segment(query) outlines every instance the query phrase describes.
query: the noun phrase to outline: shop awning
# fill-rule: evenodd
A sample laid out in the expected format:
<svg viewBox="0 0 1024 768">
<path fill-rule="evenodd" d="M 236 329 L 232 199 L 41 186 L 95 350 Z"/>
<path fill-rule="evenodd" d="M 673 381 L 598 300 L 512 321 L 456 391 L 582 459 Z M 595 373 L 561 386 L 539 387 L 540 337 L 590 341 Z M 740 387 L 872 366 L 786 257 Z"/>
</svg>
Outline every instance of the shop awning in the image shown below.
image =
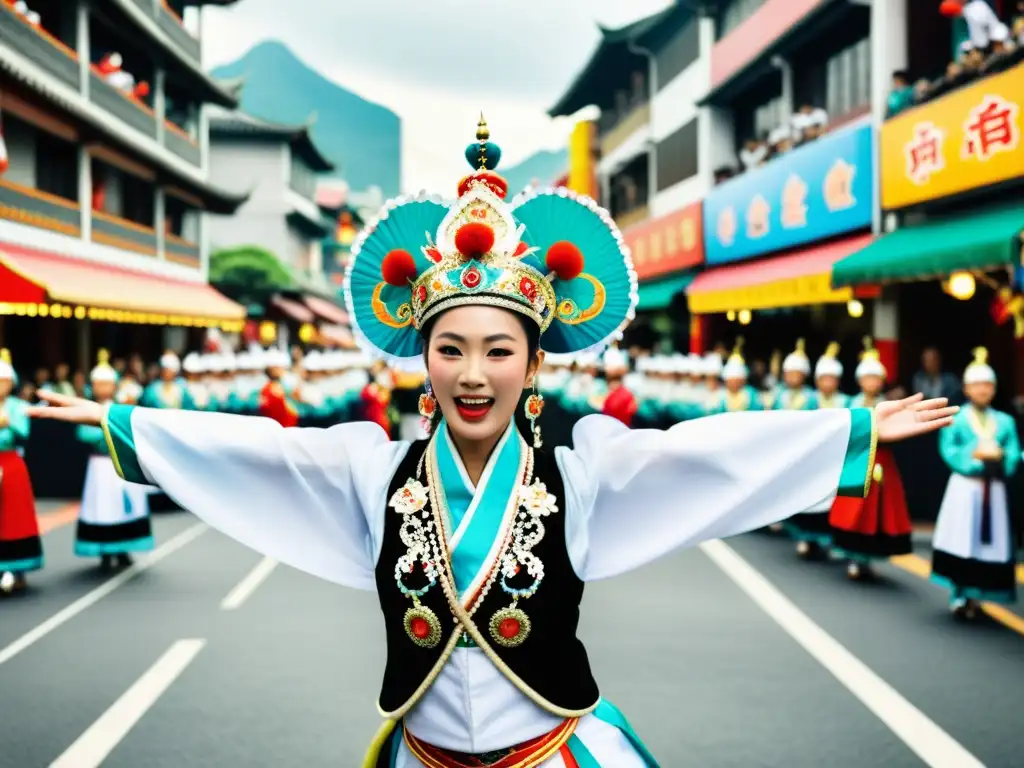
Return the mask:
<svg viewBox="0 0 1024 768">
<path fill-rule="evenodd" d="M 313 323 L 315 320 L 315 315 L 307 306 L 297 301 L 279 295 L 275 295 L 271 300 L 271 305 L 288 317 L 298 323 Z"/>
<path fill-rule="evenodd" d="M 357 346 L 351 331 L 347 326 L 339 325 L 323 325 L 318 330 L 322 339 L 329 344 L 335 345 L 347 349 L 353 349 Z"/>
<path fill-rule="evenodd" d="M 949 217 L 922 225 L 903 228 L 882 237 L 868 247 L 838 262 L 833 269 L 832 284 L 837 286 L 932 279 L 946 276 L 957 270 L 988 270 L 1019 263 L 1021 247 L 1021 234 L 1024 229 L 1024 205 L 1017 204 L 964 216 Z"/>
<path fill-rule="evenodd" d="M 303 302 L 320 318 L 328 323 L 336 325 L 345 326 L 349 325 L 349 317 L 347 312 L 340 307 L 324 299 L 315 296 L 307 295 L 303 295 Z"/>
<path fill-rule="evenodd" d="M 686 290 L 695 279 L 695 274 L 691 272 L 685 272 L 645 282 L 639 283 L 639 301 L 637 307 L 637 311 L 649 311 L 665 309 L 669 306 L 676 295 Z"/>
<path fill-rule="evenodd" d="M 245 308 L 222 295 L 206 283 L 179 280 L 160 275 L 134 271 L 104 264 L 0 243 L 0 314 L 36 315 L 85 318 L 115 322 L 205 326 L 216 325 L 231 329 L 240 328 L 246 316 Z"/>
<path fill-rule="evenodd" d="M 833 266 L 840 260 L 872 243 L 873 235 L 862 235 L 749 263 L 713 268 L 699 274 L 687 290 L 690 312 L 696 314 L 722 313 L 730 311 L 763 309 L 847 302 L 854 296 L 851 288 L 833 289 L 831 282 Z"/>
</svg>

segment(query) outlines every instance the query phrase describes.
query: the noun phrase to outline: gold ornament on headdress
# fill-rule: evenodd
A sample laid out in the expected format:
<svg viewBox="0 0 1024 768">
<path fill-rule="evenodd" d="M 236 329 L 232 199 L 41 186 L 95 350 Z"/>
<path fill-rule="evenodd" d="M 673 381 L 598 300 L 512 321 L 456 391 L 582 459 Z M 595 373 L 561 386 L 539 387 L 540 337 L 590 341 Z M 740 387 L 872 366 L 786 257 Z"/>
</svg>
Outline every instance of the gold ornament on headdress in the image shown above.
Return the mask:
<svg viewBox="0 0 1024 768">
<path fill-rule="evenodd" d="M 97 353 L 97 363 L 101 366 L 105 365 L 109 365 L 110 355 L 109 351 L 104 348 L 100 348 Z"/>
<path fill-rule="evenodd" d="M 0 349 L 0 361 L 9 365 L 12 365 L 12 360 L 10 352 L 8 348 Z"/>
<path fill-rule="evenodd" d="M 794 351 L 792 354 L 799 357 L 807 358 L 806 352 L 806 348 L 805 339 L 799 338 L 796 342 Z"/>
<path fill-rule="evenodd" d="M 861 353 L 860 360 L 867 360 L 880 361 L 880 355 L 877 349 L 874 347 L 873 340 L 870 336 L 865 336 L 863 339 L 864 351 Z"/>
<path fill-rule="evenodd" d="M 837 359 L 840 349 L 840 345 L 836 342 L 831 342 L 827 347 L 823 357 L 833 359 Z"/>
<path fill-rule="evenodd" d="M 486 144 L 490 137 L 490 133 L 486 121 L 481 111 L 476 133 L 476 138 L 480 144 L 479 170 L 486 170 Z"/>
<path fill-rule="evenodd" d="M 988 365 L 988 356 L 989 356 L 987 348 L 983 347 L 977 347 L 972 352 L 974 357 L 972 365 Z"/>
<path fill-rule="evenodd" d="M 741 336 L 736 338 L 733 350 L 727 361 L 730 363 L 745 365 L 745 361 L 742 355 L 742 349 L 744 342 L 743 336 Z"/>
</svg>

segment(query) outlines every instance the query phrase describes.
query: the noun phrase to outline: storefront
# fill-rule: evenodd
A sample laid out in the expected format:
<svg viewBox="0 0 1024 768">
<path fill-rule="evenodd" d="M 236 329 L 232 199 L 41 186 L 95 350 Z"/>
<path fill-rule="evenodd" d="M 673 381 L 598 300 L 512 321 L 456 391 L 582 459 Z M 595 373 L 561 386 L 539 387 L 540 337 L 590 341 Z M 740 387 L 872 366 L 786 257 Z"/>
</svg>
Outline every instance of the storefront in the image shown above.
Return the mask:
<svg viewBox="0 0 1024 768">
<path fill-rule="evenodd" d="M 706 346 L 743 335 L 750 351 L 765 357 L 776 349 L 788 347 L 796 337 L 806 337 L 810 355 L 819 355 L 830 341 L 839 341 L 854 360 L 862 337 L 868 331 L 864 300 L 878 295 L 876 286 L 833 288 L 831 278 L 834 264 L 869 245 L 874 204 L 873 171 L 874 144 L 872 127 L 863 121 L 832 133 L 715 187 L 703 205 L 704 253 L 709 268 L 697 276 L 686 290 L 690 312 L 705 323 Z"/>
<path fill-rule="evenodd" d="M 66 362 L 85 371 L 91 367 L 97 347 L 107 347 L 115 356 L 139 352 L 158 356 L 173 335 L 187 341 L 190 335 L 213 327 L 229 332 L 240 332 L 245 318 L 245 308 L 230 300 L 196 277 L 193 281 L 158 273 L 141 273 L 98 261 L 75 258 L 0 242 L 0 343 L 11 350 L 17 368 Z"/>
<path fill-rule="evenodd" d="M 1023 64 L 903 112 L 885 123 L 881 132 L 881 201 L 889 231 L 869 247 L 835 264 L 832 283 L 837 290 L 865 285 L 885 285 L 885 300 L 900 340 L 898 359 L 905 381 L 916 371 L 922 347 L 935 345 L 943 353 L 948 370 L 959 373 L 969 360 L 974 346 L 988 346 L 1007 397 L 1024 386 L 1020 362 L 1024 348 L 1014 340 L 1019 287 L 1024 211 L 1021 186 L 1024 181 L 1024 152 L 1021 147 L 1024 118 L 1020 104 L 1024 88 Z"/>
<path fill-rule="evenodd" d="M 629 333 L 637 345 L 650 349 L 657 343 L 682 351 L 700 345 L 700 333 L 691 327 L 691 320 L 684 293 L 695 277 L 695 271 L 704 261 L 701 205 L 699 201 L 667 215 L 632 227 L 623 236 L 630 249 L 639 282 L 639 300 L 637 308 L 637 320 Z"/>
</svg>

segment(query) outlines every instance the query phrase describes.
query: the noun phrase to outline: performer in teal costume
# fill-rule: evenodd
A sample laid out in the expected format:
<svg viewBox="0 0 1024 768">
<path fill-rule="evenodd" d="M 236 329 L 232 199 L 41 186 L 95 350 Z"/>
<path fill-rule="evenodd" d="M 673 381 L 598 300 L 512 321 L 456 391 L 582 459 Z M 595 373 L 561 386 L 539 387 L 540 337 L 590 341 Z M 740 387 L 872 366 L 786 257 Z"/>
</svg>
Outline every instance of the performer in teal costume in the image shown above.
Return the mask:
<svg viewBox="0 0 1024 768">
<path fill-rule="evenodd" d="M 507 182 L 494 171 L 499 153 L 482 121 L 467 154 L 475 170 L 460 182 L 458 200 L 444 202 L 426 194 L 394 199 L 353 245 L 345 291 L 354 330 L 363 347 L 396 366 L 426 366 L 431 394 L 420 406 L 433 417 L 429 440 L 390 441 L 378 424 L 352 423 L 325 429 L 286 429 L 266 419 L 109 406 L 46 394 L 58 408 L 33 408 L 32 415 L 103 425 L 125 479 L 151 481 L 209 524 L 273 558 L 342 585 L 376 592 L 384 615 L 387 659 L 377 707 L 385 722 L 362 765 L 374 768 L 493 765 L 500 759 L 522 767 L 649 768 L 658 764 L 624 717 L 600 692 L 576 630 L 585 582 L 617 576 L 677 549 L 767 525 L 804 509 L 827 508 L 836 494 L 864 495 L 876 442 L 902 439 L 946 425 L 955 409 L 916 397 L 879 408 L 808 413 L 735 413 L 694 420 L 666 430 L 633 430 L 602 414 L 584 417 L 574 429 L 573 447 L 546 451 L 542 434 L 518 430 L 515 420 L 523 394 L 531 422 L 542 410 L 535 382 L 546 351 L 567 354 L 604 348 L 632 318 L 637 299 L 636 279 L 627 250 L 611 218 L 592 201 L 563 189 L 532 191 L 506 202 Z"/>
</svg>

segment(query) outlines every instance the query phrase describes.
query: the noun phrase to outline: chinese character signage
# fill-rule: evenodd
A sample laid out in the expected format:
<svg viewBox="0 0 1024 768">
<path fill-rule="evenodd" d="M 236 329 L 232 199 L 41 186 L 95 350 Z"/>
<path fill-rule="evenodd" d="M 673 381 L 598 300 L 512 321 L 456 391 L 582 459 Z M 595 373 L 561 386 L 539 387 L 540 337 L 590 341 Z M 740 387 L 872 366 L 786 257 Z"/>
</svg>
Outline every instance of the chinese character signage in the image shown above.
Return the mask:
<svg viewBox="0 0 1024 768">
<path fill-rule="evenodd" d="M 888 211 L 989 186 L 1024 176 L 1024 149 L 1021 142 L 1024 129 L 1024 63 L 1009 71 L 989 77 L 896 116 L 885 123 L 881 133 L 881 167 L 882 207 Z"/>
<path fill-rule="evenodd" d="M 708 265 L 726 263 L 802 246 L 843 233 L 871 226 L 874 205 L 873 174 L 873 130 L 865 123 L 839 130 L 730 180 L 713 189 L 704 202 L 705 253 Z"/>
<path fill-rule="evenodd" d="M 700 203 L 694 203 L 680 210 L 657 219 L 650 220 L 629 228 L 624 234 L 626 245 L 630 248 L 635 268 L 640 280 L 647 280 L 696 266 L 703 262 L 703 241 Z"/>
</svg>

